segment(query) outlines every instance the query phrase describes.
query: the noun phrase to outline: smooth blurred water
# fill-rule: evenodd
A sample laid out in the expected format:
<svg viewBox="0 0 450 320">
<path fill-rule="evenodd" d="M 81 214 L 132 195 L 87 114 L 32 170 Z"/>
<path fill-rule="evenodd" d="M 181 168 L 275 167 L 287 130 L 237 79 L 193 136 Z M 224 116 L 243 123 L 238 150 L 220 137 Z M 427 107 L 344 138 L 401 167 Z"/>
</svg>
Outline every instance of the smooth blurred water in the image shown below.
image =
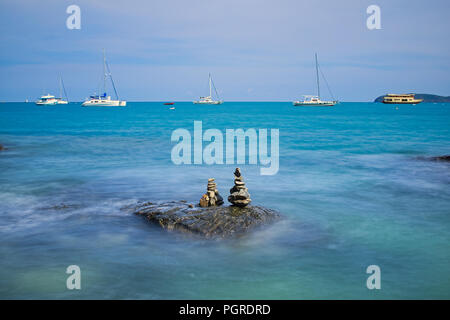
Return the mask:
<svg viewBox="0 0 450 320">
<path fill-rule="evenodd" d="M 396 106 L 371 103 L 343 103 L 333 108 L 295 108 L 288 102 L 227 102 L 220 106 L 202 106 L 176 102 L 176 111 L 155 103 L 129 103 L 127 108 L 83 108 L 78 105 L 39 107 L 29 103 L 0 103 L 0 142 L 9 149 L 0 152 L 0 298 L 112 298 L 179 299 L 240 298 L 244 299 L 361 298 L 450 298 L 450 164 L 420 160 L 421 156 L 450 154 L 450 104 L 427 104 Z M 222 240 L 202 240 L 163 230 L 122 209 L 140 200 L 185 200 L 196 203 L 205 191 L 207 178 L 214 177 L 224 198 L 233 184 L 234 165 L 174 165 L 170 158 L 172 130 L 184 127 L 193 132 L 193 120 L 203 120 L 203 129 L 276 128 L 280 129 L 280 170 L 276 176 L 260 176 L 258 166 L 240 165 L 254 203 L 279 210 L 285 217 L 276 224 L 236 239 Z M 82 290 L 66 290 L 66 267 L 73 264 L 81 266 Z M 381 267 L 382 290 L 367 290 L 365 269 L 372 263 Z"/>
</svg>

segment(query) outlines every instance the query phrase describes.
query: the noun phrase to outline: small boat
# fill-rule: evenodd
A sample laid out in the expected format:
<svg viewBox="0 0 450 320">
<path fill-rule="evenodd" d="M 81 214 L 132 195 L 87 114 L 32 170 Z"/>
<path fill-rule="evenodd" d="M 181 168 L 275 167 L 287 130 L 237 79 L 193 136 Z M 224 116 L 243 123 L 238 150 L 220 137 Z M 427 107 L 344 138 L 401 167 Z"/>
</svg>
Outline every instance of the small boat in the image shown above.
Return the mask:
<svg viewBox="0 0 450 320">
<path fill-rule="evenodd" d="M 333 106 L 338 102 L 336 101 L 322 101 L 319 96 L 305 95 L 303 95 L 303 99 L 299 101 L 294 101 L 293 104 L 295 106 Z"/>
<path fill-rule="evenodd" d="M 318 94 L 316 96 L 312 95 L 303 95 L 303 99 L 302 100 L 294 101 L 293 104 L 295 106 L 332 106 L 337 105 L 338 101 L 333 99 L 332 101 L 324 101 L 320 99 L 320 92 L 319 73 L 319 69 L 317 57 L 317 52 L 315 55 L 316 70 L 317 90 Z M 330 92 L 331 96 L 333 96 L 329 87 L 327 82 L 327 86 Z M 326 81 L 325 77 L 324 76 L 322 72 L 322 75 Z"/>
<path fill-rule="evenodd" d="M 37 105 L 56 105 L 58 102 L 57 98 L 54 96 L 49 94 L 39 97 L 41 98 L 34 103 Z"/>
<path fill-rule="evenodd" d="M 175 110 L 175 107 L 170 107 L 172 108 L 168 108 L 171 110 Z"/>
<path fill-rule="evenodd" d="M 67 104 L 69 103 L 66 90 L 64 84 L 62 77 L 60 75 L 59 80 L 60 78 L 59 85 L 60 83 L 59 90 L 59 97 L 61 98 L 57 98 L 57 104 Z M 62 94 L 64 91 L 65 101 L 62 97 Z"/>
<path fill-rule="evenodd" d="M 167 102 L 165 103 L 163 104 L 165 105 L 174 105 L 174 102 Z"/>
<path fill-rule="evenodd" d="M 214 105 L 218 105 L 223 103 L 223 100 L 220 100 L 220 99 L 214 84 L 212 80 L 211 74 L 209 74 L 209 96 L 201 97 L 197 101 L 193 101 L 194 104 L 203 104 Z M 212 87 L 214 87 L 215 92 L 218 99 L 219 100 L 213 100 L 212 97 Z"/>
<path fill-rule="evenodd" d="M 386 104 L 410 104 L 415 105 L 419 103 L 423 102 L 423 99 L 417 99 L 415 98 L 415 94 L 388 94 L 383 98 L 382 102 Z"/>
<path fill-rule="evenodd" d="M 103 49 L 103 94 L 101 95 L 95 94 L 90 96 L 86 101 L 82 103 L 82 106 L 122 106 L 126 106 L 126 101 L 120 100 L 110 71 L 109 66 L 106 60 L 105 51 Z M 107 78 L 111 79 L 111 83 L 115 93 L 116 100 L 111 99 L 111 97 L 106 95 L 106 86 Z"/>
<path fill-rule="evenodd" d="M 68 104 L 68 100 L 67 95 L 62 78 L 61 76 L 60 78 L 60 93 L 59 98 L 49 94 L 41 96 L 41 97 L 37 102 L 36 100 L 36 105 L 51 105 L 64 104 Z M 62 94 L 63 90 L 65 95 L 66 100 L 62 99 Z M 25 101 L 28 102 L 28 100 Z"/>
</svg>

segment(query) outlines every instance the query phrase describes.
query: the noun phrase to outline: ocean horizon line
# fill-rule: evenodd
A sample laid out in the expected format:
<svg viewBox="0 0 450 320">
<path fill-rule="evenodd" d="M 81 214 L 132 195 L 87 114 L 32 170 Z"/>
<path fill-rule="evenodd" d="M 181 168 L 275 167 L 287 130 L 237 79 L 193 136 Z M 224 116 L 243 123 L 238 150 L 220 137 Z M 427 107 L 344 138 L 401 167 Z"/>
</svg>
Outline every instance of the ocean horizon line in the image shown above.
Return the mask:
<svg viewBox="0 0 450 320">
<path fill-rule="evenodd" d="M 124 100 L 128 103 L 169 103 L 167 102 L 173 103 L 193 103 L 193 100 Z M 225 100 L 224 103 L 232 102 L 233 103 L 245 102 L 246 103 L 281 103 L 279 102 L 288 103 L 293 103 L 294 99 L 292 100 Z M 0 101 L 0 103 L 35 103 L 34 99 L 29 101 Z M 340 103 L 371 103 L 375 101 L 345 101 L 339 100 Z M 76 101 L 69 101 L 69 103 L 82 103 L 86 100 L 78 100 Z"/>
</svg>

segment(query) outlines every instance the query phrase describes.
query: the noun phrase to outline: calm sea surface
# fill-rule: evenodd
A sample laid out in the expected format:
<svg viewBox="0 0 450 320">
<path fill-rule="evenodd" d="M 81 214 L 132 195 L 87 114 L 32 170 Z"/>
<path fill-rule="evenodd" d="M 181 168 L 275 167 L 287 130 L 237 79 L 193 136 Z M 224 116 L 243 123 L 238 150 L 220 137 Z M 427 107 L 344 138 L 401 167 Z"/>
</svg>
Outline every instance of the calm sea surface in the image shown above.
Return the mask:
<svg viewBox="0 0 450 320">
<path fill-rule="evenodd" d="M 245 299 L 362 298 L 450 298 L 450 164 L 441 162 L 424 161 L 419 157 L 450 154 L 450 104 L 427 104 L 396 106 L 371 103 L 343 103 L 333 108 L 296 108 L 286 102 L 227 102 L 220 106 L 202 106 L 178 102 L 174 111 L 158 102 L 147 103 L 129 103 L 127 108 L 83 108 L 79 105 L 39 107 L 31 103 L 0 103 L 0 143 L 9 149 L 0 152 L 0 298 L 80 299 L 91 298 L 184 299 L 233 298 Z M 253 202 L 280 211 L 284 218 L 278 223 L 236 239 L 224 240 L 203 240 L 165 231 L 122 209 L 141 200 L 185 200 L 196 203 L 206 189 L 207 178 L 215 177 L 220 192 L 226 198 L 233 183 L 234 165 L 174 165 L 171 161 L 171 132 L 177 128 L 186 128 L 192 133 L 194 120 L 203 120 L 203 129 L 274 128 L 280 129 L 280 170 L 275 176 L 261 176 L 256 165 L 240 165 Z M 81 267 L 81 290 L 66 290 L 66 267 L 73 264 Z M 368 290 L 366 269 L 370 264 L 381 267 L 381 290 Z"/>
</svg>

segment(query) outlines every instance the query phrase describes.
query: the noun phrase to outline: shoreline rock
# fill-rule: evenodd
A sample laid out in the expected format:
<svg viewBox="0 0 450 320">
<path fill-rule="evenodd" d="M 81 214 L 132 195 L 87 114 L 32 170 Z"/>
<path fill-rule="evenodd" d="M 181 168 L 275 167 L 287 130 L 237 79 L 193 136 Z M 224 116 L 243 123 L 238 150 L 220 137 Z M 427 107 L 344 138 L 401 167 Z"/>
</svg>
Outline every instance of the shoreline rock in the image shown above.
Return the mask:
<svg viewBox="0 0 450 320">
<path fill-rule="evenodd" d="M 438 156 L 430 157 L 429 160 L 434 161 L 441 161 L 450 162 L 450 155 L 445 155 L 441 156 Z"/>
<path fill-rule="evenodd" d="M 175 201 L 157 204 L 149 202 L 137 205 L 133 210 L 134 214 L 145 217 L 149 221 L 160 226 L 164 229 L 171 230 L 175 230 L 208 238 L 226 238 L 244 234 L 249 231 L 256 228 L 270 223 L 280 219 L 280 214 L 274 210 L 258 206 L 248 206 L 244 208 L 235 206 L 217 207 L 219 206 L 205 207 L 196 207 L 192 208 L 192 205 L 185 202 Z"/>
<path fill-rule="evenodd" d="M 441 156 L 426 157 L 420 156 L 422 157 L 417 157 L 417 159 L 422 160 L 432 161 L 445 162 L 450 162 L 450 155 L 443 155 Z"/>
</svg>

